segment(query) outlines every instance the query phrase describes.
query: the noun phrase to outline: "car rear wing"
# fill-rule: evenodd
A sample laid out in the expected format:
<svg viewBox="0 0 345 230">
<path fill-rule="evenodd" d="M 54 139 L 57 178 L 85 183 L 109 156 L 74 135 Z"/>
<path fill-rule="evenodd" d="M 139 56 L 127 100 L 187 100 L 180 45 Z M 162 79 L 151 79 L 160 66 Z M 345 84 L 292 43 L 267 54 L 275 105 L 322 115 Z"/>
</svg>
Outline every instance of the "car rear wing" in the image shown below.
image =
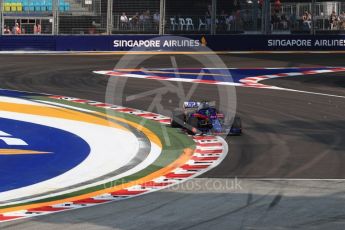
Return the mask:
<svg viewBox="0 0 345 230">
<path fill-rule="evenodd" d="M 189 101 L 188 102 L 184 102 L 183 107 L 185 109 L 195 109 L 199 108 L 199 107 L 202 103 L 206 103 L 207 105 L 211 107 L 215 107 L 216 106 L 216 102 L 214 101 L 210 102 L 204 101 L 206 102 Z"/>
<path fill-rule="evenodd" d="M 199 102 L 191 101 L 187 101 L 189 102 L 184 102 L 183 107 L 184 109 L 188 109 L 197 108 L 199 107 L 201 103 Z"/>
</svg>

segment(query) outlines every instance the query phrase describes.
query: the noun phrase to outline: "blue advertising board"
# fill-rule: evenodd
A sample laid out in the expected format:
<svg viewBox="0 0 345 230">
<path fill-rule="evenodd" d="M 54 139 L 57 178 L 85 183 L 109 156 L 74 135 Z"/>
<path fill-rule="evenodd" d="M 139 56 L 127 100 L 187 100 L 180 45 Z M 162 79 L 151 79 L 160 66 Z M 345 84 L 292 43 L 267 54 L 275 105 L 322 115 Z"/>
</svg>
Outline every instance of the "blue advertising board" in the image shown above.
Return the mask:
<svg viewBox="0 0 345 230">
<path fill-rule="evenodd" d="M 250 35 L 190 35 L 182 37 L 150 35 L 122 35 L 100 36 L 32 36 L 24 35 L 22 36 L 0 36 L 0 50 L 35 50 L 58 51 L 126 51 L 134 48 L 140 50 L 175 50 L 177 51 L 201 49 L 206 46 L 212 50 L 217 51 L 313 51 L 332 51 L 345 50 L 345 35 Z"/>
</svg>

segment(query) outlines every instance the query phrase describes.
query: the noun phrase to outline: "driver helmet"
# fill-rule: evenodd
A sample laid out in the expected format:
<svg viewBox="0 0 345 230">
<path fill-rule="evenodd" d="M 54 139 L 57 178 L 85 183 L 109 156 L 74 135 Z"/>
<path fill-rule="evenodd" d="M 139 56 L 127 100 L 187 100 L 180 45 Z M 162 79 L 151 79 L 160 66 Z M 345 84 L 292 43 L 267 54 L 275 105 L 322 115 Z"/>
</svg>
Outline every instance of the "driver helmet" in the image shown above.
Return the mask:
<svg viewBox="0 0 345 230">
<path fill-rule="evenodd" d="M 206 102 L 201 102 L 198 109 L 201 110 L 202 109 L 206 109 L 210 108 L 209 104 Z"/>
</svg>

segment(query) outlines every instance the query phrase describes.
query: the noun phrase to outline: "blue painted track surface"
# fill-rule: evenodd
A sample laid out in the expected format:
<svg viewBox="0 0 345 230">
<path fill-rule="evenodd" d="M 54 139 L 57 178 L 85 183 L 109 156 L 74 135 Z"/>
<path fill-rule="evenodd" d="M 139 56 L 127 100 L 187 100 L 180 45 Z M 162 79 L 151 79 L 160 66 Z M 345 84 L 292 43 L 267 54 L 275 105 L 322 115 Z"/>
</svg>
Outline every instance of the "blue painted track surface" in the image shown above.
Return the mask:
<svg viewBox="0 0 345 230">
<path fill-rule="evenodd" d="M 21 139 L 27 143 L 27 146 L 10 146 L 0 139 L 0 149 L 14 149 L 29 150 L 45 152 L 50 152 L 47 154 L 0 155 L 0 192 L 16 189 L 50 179 L 62 174 L 79 165 L 82 161 L 86 159 L 90 152 L 90 147 L 83 139 L 76 135 L 63 130 L 46 126 L 16 120 L 0 118 L 0 130 L 9 134 L 13 137 Z"/>
<path fill-rule="evenodd" d="M 22 98 L 28 96 L 39 96 L 41 95 L 42 97 L 42 94 L 33 93 L 27 92 L 23 92 L 11 90 L 4 89 L 0 89 L 0 96 L 14 97 L 18 97 Z"/>
</svg>

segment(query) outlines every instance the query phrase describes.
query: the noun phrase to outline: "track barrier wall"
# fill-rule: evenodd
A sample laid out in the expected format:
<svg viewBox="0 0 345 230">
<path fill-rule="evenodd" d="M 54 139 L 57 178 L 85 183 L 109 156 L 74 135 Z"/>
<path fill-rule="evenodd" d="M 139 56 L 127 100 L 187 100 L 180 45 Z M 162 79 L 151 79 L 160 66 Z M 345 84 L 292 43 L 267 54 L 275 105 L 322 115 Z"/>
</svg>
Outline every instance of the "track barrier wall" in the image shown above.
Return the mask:
<svg viewBox="0 0 345 230">
<path fill-rule="evenodd" d="M 21 36 L 0 36 L 0 51 L 7 51 L 21 50 L 32 51 L 127 51 L 134 47 L 148 48 L 149 50 L 172 51 L 187 51 L 196 46 L 206 46 L 215 51 L 340 51 L 345 50 L 345 35 L 246 35 L 190 35 L 182 39 L 178 39 L 175 37 L 151 35 L 123 35 L 101 36 L 33 36 L 23 35 Z M 151 39 L 151 42 L 147 41 Z"/>
</svg>

